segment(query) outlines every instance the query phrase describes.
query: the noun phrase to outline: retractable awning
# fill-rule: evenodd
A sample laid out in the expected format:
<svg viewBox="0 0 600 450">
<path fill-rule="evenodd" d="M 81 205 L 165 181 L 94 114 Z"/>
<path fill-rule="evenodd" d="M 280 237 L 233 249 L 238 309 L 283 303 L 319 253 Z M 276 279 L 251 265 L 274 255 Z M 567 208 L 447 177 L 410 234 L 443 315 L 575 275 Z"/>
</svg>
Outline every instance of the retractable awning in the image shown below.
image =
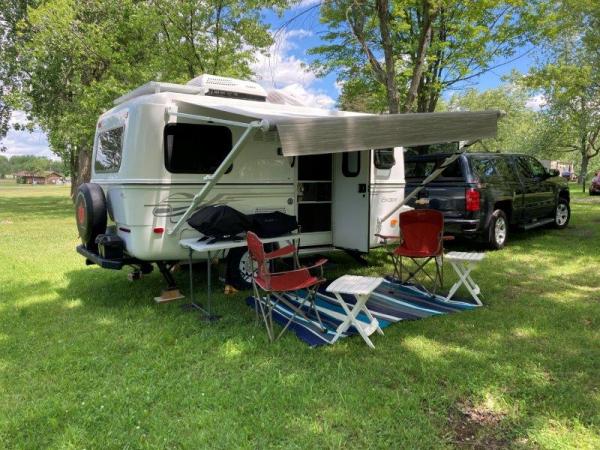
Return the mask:
<svg viewBox="0 0 600 450">
<path fill-rule="evenodd" d="M 284 156 L 295 156 L 332 153 L 403 146 L 423 145 L 459 141 L 470 141 L 478 139 L 495 137 L 497 133 L 497 121 L 500 115 L 500 111 L 421 113 L 386 115 L 377 115 L 339 111 L 334 111 L 296 106 L 199 96 L 192 101 L 176 102 L 182 106 L 196 106 L 207 110 L 202 114 L 224 118 L 223 113 L 233 115 L 234 120 L 247 121 L 258 120 L 271 129 L 276 129 L 279 135 Z"/>
<path fill-rule="evenodd" d="M 281 122 L 276 125 L 280 138 L 284 155 L 289 156 L 343 152 L 359 150 L 432 144 L 457 141 L 466 141 L 497 136 L 498 111 L 484 111 L 482 112 L 459 112 L 358 116 L 327 118 L 299 119 Z"/>
</svg>

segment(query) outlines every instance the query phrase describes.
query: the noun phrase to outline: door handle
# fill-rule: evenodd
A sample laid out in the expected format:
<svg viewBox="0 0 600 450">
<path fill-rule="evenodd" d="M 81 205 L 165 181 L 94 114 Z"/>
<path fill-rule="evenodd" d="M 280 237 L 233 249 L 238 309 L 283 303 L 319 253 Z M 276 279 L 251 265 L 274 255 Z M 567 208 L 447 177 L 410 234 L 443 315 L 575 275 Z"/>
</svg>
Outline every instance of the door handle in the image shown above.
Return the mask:
<svg viewBox="0 0 600 450">
<path fill-rule="evenodd" d="M 366 193 L 367 191 L 367 185 L 363 183 L 362 183 L 358 185 L 358 193 Z"/>
</svg>

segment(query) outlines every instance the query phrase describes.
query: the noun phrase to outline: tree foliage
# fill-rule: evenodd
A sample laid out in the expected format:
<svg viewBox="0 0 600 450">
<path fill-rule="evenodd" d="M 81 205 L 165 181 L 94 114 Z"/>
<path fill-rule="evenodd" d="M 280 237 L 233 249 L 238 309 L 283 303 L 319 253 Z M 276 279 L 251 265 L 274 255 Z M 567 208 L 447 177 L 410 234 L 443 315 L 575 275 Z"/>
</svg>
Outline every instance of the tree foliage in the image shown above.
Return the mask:
<svg viewBox="0 0 600 450">
<path fill-rule="evenodd" d="M 559 24 L 562 32 L 547 44 L 547 57 L 539 66 L 532 69 L 525 80 L 527 85 L 542 92 L 547 102 L 545 114 L 551 130 L 546 137 L 547 143 L 555 147 L 557 152 L 579 155 L 580 161 L 580 181 L 584 190 L 590 166 L 590 161 L 600 153 L 600 73 L 598 69 L 600 61 L 600 50 L 597 45 L 600 41 L 600 6 L 596 3 L 579 0 L 563 0 L 560 4 L 561 11 Z"/>
<path fill-rule="evenodd" d="M 215 74 L 244 76 L 250 73 L 249 66 L 256 52 L 267 49 L 273 40 L 259 13 L 262 7 L 284 4 L 277 0 L 250 0 L 239 2 L 220 0 L 199 1 L 185 0 L 174 2 L 163 0 L 48 0 L 32 6 L 18 23 L 15 46 L 19 55 L 12 84 L 19 94 L 13 96 L 12 106 L 26 111 L 29 118 L 47 133 L 51 149 L 70 165 L 72 174 L 78 173 L 78 154 L 90 154 L 97 118 L 119 95 L 150 80 L 186 81 L 204 71 Z"/>
<path fill-rule="evenodd" d="M 283 0 L 243 0 L 239 1 L 213 0 L 202 2 L 195 0 L 182 0 L 176 3 L 170 0 L 151 0 L 152 10 L 159 25 L 158 36 L 161 53 L 160 69 L 162 78 L 175 81 L 186 81 L 202 73 L 208 73 L 243 78 L 251 75 L 250 64 L 253 60 L 256 51 L 265 51 L 273 42 L 268 26 L 261 18 L 261 7 L 283 7 L 287 3 Z"/>
<path fill-rule="evenodd" d="M 359 103 L 365 94 L 371 99 L 366 104 L 377 109 L 382 103 L 382 95 L 389 112 L 407 111 L 434 112 L 442 91 L 472 79 L 490 70 L 497 60 L 514 57 L 522 45 L 534 43 L 552 20 L 552 2 L 548 0 L 490 0 L 471 2 L 456 0 L 333 0 L 324 3 L 321 9 L 321 20 L 329 28 L 323 37 L 327 43 L 311 50 L 318 58 L 314 65 L 322 74 L 335 71 L 344 85 L 341 104 Z M 373 89 L 376 84 L 384 88 Z"/>
<path fill-rule="evenodd" d="M 447 107 L 452 111 L 473 111 L 491 109 L 501 110 L 507 114 L 498 121 L 498 137 L 494 139 L 486 139 L 472 146 L 471 150 L 530 153 L 536 156 L 545 156 L 543 149 L 539 147 L 536 138 L 540 129 L 544 128 L 541 113 L 535 111 L 528 106 L 530 95 L 529 91 L 518 84 L 511 82 L 496 88 L 481 92 L 475 89 L 470 89 L 452 96 Z"/>
<path fill-rule="evenodd" d="M 1 145 L 3 139 L 9 131 L 12 108 L 10 102 L 11 95 L 17 90 L 20 85 L 18 75 L 18 37 L 17 28 L 19 23 L 26 15 L 28 7 L 38 4 L 38 0 L 0 0 L 0 151 L 6 151 L 5 147 Z"/>
</svg>

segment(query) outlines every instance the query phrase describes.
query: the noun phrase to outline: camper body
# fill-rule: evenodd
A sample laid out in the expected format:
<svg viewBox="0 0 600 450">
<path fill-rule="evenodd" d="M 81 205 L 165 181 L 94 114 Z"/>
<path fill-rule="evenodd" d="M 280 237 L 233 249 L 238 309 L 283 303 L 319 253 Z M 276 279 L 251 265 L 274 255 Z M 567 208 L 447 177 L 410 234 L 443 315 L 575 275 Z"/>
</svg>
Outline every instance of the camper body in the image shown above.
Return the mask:
<svg viewBox="0 0 600 450">
<path fill-rule="evenodd" d="M 118 105 L 101 116 L 98 122 L 92 159 L 92 182 L 101 186 L 106 198 L 110 232 L 117 235 L 124 241 L 127 254 L 141 261 L 168 261 L 185 259 L 189 255 L 178 243 L 183 239 L 202 236 L 185 223 L 175 233 L 168 233 L 177 223 L 195 196 L 245 131 L 242 127 L 214 121 L 251 122 L 248 118 L 222 110 L 222 106 L 254 108 L 276 115 L 323 117 L 351 115 L 356 114 L 251 100 L 219 97 L 185 92 L 188 86 L 181 86 L 182 93 L 171 85 L 158 85 L 160 92 L 125 97 Z M 282 155 L 278 131 L 257 129 L 246 141 L 232 165 L 212 188 L 200 205 L 225 204 L 244 213 L 279 211 L 296 216 L 302 233 L 301 252 L 306 253 L 342 249 L 365 253 L 378 244 L 375 234 L 377 218 L 402 201 L 405 181 L 402 148 L 290 157 Z M 393 234 L 395 221 L 389 221 L 376 231 Z M 199 120 L 191 117 L 210 117 L 216 121 Z"/>
<path fill-rule="evenodd" d="M 453 154 L 405 198 L 404 159 L 402 147 L 473 140 L 496 135 L 499 111 L 385 115 L 375 115 L 305 107 L 277 92 L 267 94 L 257 83 L 204 75 L 184 85 L 150 82 L 115 100 L 116 106 L 102 115 L 97 123 L 92 160 L 92 182 L 80 186 L 75 200 L 77 224 L 83 244 L 76 249 L 89 263 L 116 270 L 131 264 L 140 274 L 149 272 L 155 262 L 171 286 L 175 284 L 168 269 L 179 260 L 207 258 L 201 253 L 192 253 L 182 247 L 180 240 L 203 237 L 186 223 L 195 211 L 204 206 L 225 204 L 245 214 L 279 211 L 296 217 L 301 230 L 300 253 L 319 253 L 339 249 L 355 254 L 365 253 L 379 244 L 377 234 L 398 235 L 398 215 L 406 201 L 415 196 L 460 155 Z M 246 283 L 250 276 L 247 251 L 238 249 L 227 254 L 229 270 L 235 270 Z"/>
</svg>

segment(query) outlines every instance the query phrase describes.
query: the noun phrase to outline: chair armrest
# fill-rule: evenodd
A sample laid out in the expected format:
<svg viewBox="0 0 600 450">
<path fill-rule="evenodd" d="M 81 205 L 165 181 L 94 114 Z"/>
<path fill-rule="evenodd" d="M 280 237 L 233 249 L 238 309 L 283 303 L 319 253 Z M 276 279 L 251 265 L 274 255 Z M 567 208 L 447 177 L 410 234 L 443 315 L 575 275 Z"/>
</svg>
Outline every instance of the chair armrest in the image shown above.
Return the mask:
<svg viewBox="0 0 600 450">
<path fill-rule="evenodd" d="M 286 246 L 265 254 L 265 258 L 266 260 L 270 260 L 283 257 L 285 256 L 292 255 L 296 252 L 296 248 L 295 246 L 290 244 Z"/>
<path fill-rule="evenodd" d="M 307 267 L 301 267 L 297 269 L 279 272 L 271 272 L 270 275 L 273 276 L 292 273 L 308 271 L 311 269 L 320 268 L 321 268 L 322 271 L 322 267 L 328 260 L 324 258 L 320 259 L 316 263 L 311 266 Z"/>
<path fill-rule="evenodd" d="M 317 261 L 311 266 L 307 267 L 304 268 L 308 269 L 321 268 L 324 264 L 328 262 L 328 259 L 324 258 L 322 258 Z"/>
</svg>

